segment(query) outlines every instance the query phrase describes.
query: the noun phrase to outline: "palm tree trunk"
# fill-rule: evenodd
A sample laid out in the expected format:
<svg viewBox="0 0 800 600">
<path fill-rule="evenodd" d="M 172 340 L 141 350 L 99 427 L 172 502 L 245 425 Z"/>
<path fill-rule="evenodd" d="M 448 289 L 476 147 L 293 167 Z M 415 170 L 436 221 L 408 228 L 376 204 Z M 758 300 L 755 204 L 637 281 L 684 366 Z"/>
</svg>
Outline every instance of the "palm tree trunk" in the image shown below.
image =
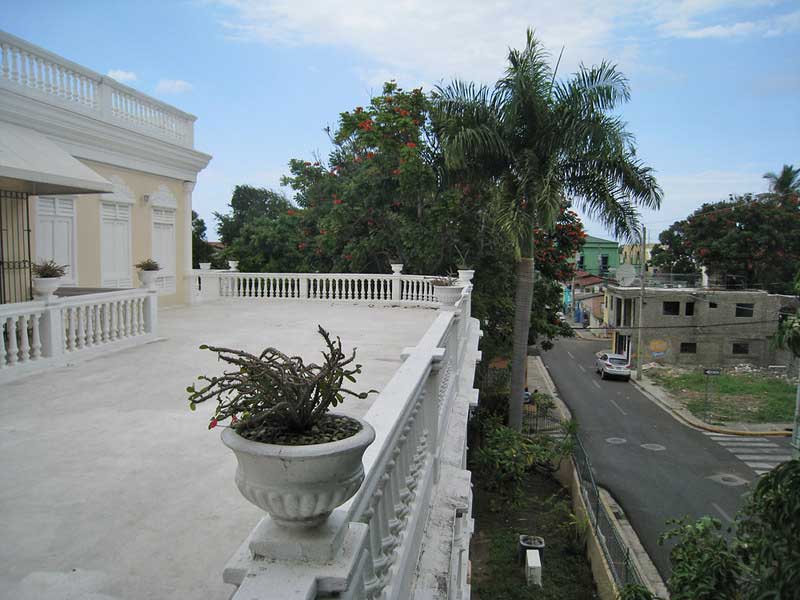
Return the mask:
<svg viewBox="0 0 800 600">
<path fill-rule="evenodd" d="M 534 266 L 533 239 L 532 231 L 522 243 L 522 256 L 516 267 L 516 285 L 514 305 L 513 338 L 511 374 L 511 394 L 509 400 L 509 427 L 517 431 L 522 430 L 523 395 L 526 384 L 526 373 L 529 335 L 534 285 Z"/>
</svg>

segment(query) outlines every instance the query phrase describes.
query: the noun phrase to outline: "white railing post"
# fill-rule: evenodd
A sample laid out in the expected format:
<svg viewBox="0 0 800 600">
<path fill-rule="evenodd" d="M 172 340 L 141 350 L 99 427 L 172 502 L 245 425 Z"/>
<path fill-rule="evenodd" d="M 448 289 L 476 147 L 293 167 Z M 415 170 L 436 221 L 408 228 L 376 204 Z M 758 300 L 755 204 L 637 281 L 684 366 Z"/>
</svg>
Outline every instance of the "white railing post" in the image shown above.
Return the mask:
<svg viewBox="0 0 800 600">
<path fill-rule="evenodd" d="M 145 332 L 153 335 L 157 335 L 158 325 L 158 296 L 156 290 L 149 290 L 144 300 L 144 328 Z"/>
<path fill-rule="evenodd" d="M 300 275 L 300 298 L 305 299 L 309 298 L 309 279 L 307 275 Z"/>
<path fill-rule="evenodd" d="M 401 300 L 402 270 L 404 265 L 401 263 L 391 263 L 392 272 L 391 293 L 391 298 L 392 302 L 398 302 Z"/>
<path fill-rule="evenodd" d="M 41 352 L 43 357 L 51 358 L 58 357 L 64 354 L 66 339 L 65 325 L 62 316 L 62 301 L 56 297 L 54 297 L 47 301 L 41 320 L 40 324 Z"/>
</svg>

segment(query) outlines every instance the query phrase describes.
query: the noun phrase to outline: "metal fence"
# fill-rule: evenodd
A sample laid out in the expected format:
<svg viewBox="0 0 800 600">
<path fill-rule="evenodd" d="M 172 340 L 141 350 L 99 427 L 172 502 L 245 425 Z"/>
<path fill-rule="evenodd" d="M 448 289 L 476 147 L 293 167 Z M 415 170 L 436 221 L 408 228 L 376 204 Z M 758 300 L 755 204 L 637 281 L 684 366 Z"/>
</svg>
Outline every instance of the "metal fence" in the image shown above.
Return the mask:
<svg viewBox="0 0 800 600">
<path fill-rule="evenodd" d="M 557 411 L 552 405 L 552 403 L 540 403 L 538 404 L 523 404 L 522 433 L 526 435 L 551 434 L 558 434 L 562 433 L 562 422 Z"/>
<path fill-rule="evenodd" d="M 646 586 L 630 557 L 630 550 L 625 543 L 619 536 L 613 521 L 614 517 L 609 514 L 605 506 L 601 501 L 588 456 L 580 439 L 577 435 L 573 455 L 578 472 L 581 492 L 588 508 L 588 515 L 606 559 L 611 569 L 616 584 L 620 587 L 630 584 Z"/>
</svg>

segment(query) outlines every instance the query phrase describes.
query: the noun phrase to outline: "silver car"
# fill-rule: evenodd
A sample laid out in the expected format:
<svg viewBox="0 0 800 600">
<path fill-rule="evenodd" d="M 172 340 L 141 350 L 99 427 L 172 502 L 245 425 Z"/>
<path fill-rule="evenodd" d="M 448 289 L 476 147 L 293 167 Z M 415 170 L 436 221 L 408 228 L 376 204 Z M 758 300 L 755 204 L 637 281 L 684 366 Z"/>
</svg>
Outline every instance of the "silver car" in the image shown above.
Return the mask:
<svg viewBox="0 0 800 600">
<path fill-rule="evenodd" d="M 629 360 L 625 355 L 601 352 L 597 354 L 596 364 L 595 366 L 596 372 L 600 374 L 602 379 L 610 377 L 617 377 L 622 378 L 626 381 L 630 380 L 631 372 Z"/>
</svg>

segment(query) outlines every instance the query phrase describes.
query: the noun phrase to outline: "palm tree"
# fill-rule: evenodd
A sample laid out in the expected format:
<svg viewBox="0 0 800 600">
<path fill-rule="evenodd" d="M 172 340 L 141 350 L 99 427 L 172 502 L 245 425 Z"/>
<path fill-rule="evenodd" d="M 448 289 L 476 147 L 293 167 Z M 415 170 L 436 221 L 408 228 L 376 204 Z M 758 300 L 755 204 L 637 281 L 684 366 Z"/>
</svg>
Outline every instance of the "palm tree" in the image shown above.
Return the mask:
<svg viewBox="0 0 800 600">
<path fill-rule="evenodd" d="M 770 192 L 779 197 L 786 197 L 790 195 L 800 195 L 800 168 L 795 168 L 791 165 L 784 164 L 779 174 L 772 172 L 764 173 L 763 178 L 769 181 Z"/>
<path fill-rule="evenodd" d="M 634 141 L 624 122 L 610 112 L 630 98 L 627 81 L 614 65 L 604 62 L 590 69 L 583 66 L 567 81 L 559 81 L 541 44 L 528 29 L 525 49 L 509 51 L 506 73 L 492 88 L 456 81 L 435 90 L 433 116 L 448 168 L 465 176 L 495 182 L 503 223 L 517 244 L 516 287 L 514 305 L 513 347 L 509 424 L 518 431 L 521 427 L 523 393 L 533 293 L 534 265 L 534 228 L 549 228 L 562 204 L 568 196 L 584 213 L 601 221 L 618 237 L 632 239 L 638 227 L 637 205 L 659 208 L 662 196 L 651 170 L 636 157 Z"/>
</svg>

